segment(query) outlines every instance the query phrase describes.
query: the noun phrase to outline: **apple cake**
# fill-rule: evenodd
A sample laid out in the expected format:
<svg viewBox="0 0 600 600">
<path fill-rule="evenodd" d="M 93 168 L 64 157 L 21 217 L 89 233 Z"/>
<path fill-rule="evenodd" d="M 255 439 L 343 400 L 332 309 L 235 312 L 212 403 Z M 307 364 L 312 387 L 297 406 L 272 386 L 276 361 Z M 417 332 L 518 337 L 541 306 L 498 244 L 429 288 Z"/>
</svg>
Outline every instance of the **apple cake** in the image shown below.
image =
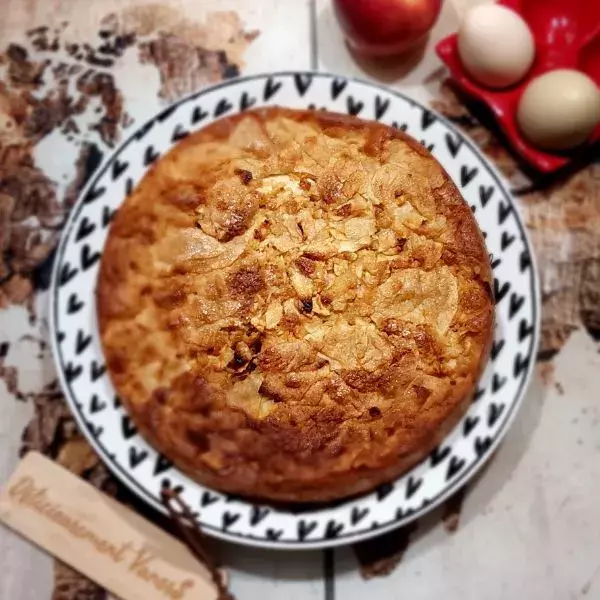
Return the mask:
<svg viewBox="0 0 600 600">
<path fill-rule="evenodd" d="M 424 458 L 462 417 L 471 399 L 492 339 L 493 299 L 489 261 L 483 238 L 467 204 L 438 162 L 412 138 L 388 126 L 333 113 L 272 108 L 250 111 L 217 121 L 183 140 L 153 166 L 117 212 L 105 246 L 97 290 L 99 324 L 108 370 L 119 396 L 138 429 L 152 445 L 198 482 L 229 493 L 277 501 L 327 501 L 364 492 L 395 478 Z"/>
</svg>

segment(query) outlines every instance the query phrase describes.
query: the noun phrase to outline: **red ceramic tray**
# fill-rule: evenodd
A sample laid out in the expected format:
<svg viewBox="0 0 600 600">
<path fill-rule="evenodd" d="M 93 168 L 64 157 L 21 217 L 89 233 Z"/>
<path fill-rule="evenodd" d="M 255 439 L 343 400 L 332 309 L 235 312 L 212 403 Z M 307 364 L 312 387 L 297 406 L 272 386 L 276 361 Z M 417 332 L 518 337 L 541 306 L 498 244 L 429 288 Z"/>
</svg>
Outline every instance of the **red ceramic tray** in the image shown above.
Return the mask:
<svg viewBox="0 0 600 600">
<path fill-rule="evenodd" d="M 436 48 L 438 55 L 447 66 L 456 82 L 467 94 L 484 103 L 490 108 L 498 124 L 517 153 L 530 164 L 539 170 L 548 173 L 563 167 L 572 160 L 577 151 L 570 155 L 545 152 L 532 145 L 521 134 L 516 121 L 516 115 L 519 99 L 529 81 L 533 78 L 549 70 L 560 68 L 575 68 L 587 74 L 600 86 L 600 0 L 500 0 L 499 4 L 510 8 L 521 15 L 530 27 L 536 43 L 536 55 L 534 64 L 524 80 L 507 89 L 495 90 L 481 86 L 471 79 L 463 68 L 458 54 L 456 33 L 440 41 Z M 590 137 L 590 143 L 600 139 L 600 125 Z"/>
</svg>

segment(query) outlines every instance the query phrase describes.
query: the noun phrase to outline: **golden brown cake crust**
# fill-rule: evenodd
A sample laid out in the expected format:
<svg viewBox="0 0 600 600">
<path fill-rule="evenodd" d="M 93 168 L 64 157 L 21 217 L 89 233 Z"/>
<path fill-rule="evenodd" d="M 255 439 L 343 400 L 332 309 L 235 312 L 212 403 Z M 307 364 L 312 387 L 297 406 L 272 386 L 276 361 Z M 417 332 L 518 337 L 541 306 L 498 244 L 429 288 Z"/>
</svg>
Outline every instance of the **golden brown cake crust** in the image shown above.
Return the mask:
<svg viewBox="0 0 600 600">
<path fill-rule="evenodd" d="M 329 113 L 271 108 L 252 111 L 221 120 L 185 139 L 155 165 L 116 214 L 104 252 L 97 292 L 101 336 L 110 376 L 126 408 L 144 436 L 179 467 L 204 484 L 231 493 L 282 501 L 323 501 L 367 491 L 407 470 L 432 450 L 466 410 L 492 340 L 493 304 L 488 254 L 471 211 L 440 165 L 415 140 L 385 125 Z"/>
</svg>

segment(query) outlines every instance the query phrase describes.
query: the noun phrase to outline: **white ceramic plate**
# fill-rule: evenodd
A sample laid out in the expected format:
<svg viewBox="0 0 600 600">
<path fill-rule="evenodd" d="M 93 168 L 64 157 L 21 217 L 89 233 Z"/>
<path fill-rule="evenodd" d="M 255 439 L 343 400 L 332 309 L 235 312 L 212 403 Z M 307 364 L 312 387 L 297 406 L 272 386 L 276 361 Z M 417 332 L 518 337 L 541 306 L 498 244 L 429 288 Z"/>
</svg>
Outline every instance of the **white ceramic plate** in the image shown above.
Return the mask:
<svg viewBox="0 0 600 600">
<path fill-rule="evenodd" d="M 538 344 L 540 308 L 537 279 L 529 241 L 514 202 L 500 178 L 473 143 L 440 116 L 396 92 L 364 82 L 324 74 L 280 73 L 236 79 L 194 94 L 165 109 L 131 135 L 94 176 L 71 213 L 59 247 L 53 279 L 51 310 L 51 328 L 54 354 L 64 392 L 81 430 L 114 474 L 137 495 L 161 511 L 159 498 L 162 486 L 180 487 L 184 500 L 197 512 L 199 522 L 207 534 L 247 545 L 280 548 L 318 548 L 356 542 L 400 526 L 424 514 L 467 482 L 496 448 L 515 415 L 529 381 Z M 469 413 L 432 455 L 395 482 L 362 497 L 315 510 L 280 510 L 251 503 L 206 489 L 183 475 L 141 438 L 122 407 L 106 373 L 96 323 L 95 289 L 98 267 L 112 214 L 157 158 L 169 150 L 179 139 L 221 117 L 262 105 L 276 105 L 299 108 L 316 107 L 377 120 L 404 129 L 431 150 L 461 190 L 485 234 L 495 277 L 497 328 L 491 357 Z"/>
</svg>

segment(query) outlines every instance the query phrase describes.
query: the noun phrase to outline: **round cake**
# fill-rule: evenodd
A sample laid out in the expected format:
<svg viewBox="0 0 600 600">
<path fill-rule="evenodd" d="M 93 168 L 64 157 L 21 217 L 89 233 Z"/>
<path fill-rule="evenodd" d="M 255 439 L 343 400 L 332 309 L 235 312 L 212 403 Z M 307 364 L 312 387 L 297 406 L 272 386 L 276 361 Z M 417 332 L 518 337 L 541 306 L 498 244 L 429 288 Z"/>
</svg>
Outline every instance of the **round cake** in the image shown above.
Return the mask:
<svg viewBox="0 0 600 600">
<path fill-rule="evenodd" d="M 425 457 L 461 418 L 469 404 L 486 359 L 493 332 L 493 299 L 489 261 L 483 238 L 467 204 L 437 161 L 410 136 L 387 126 L 333 113 L 267 108 L 225 118 L 186 138 L 155 164 L 117 212 L 106 243 L 97 290 L 100 333 L 111 379 L 133 421 L 149 442 L 195 480 L 221 491 L 275 501 L 327 501 L 364 492 L 393 479 Z"/>
</svg>

